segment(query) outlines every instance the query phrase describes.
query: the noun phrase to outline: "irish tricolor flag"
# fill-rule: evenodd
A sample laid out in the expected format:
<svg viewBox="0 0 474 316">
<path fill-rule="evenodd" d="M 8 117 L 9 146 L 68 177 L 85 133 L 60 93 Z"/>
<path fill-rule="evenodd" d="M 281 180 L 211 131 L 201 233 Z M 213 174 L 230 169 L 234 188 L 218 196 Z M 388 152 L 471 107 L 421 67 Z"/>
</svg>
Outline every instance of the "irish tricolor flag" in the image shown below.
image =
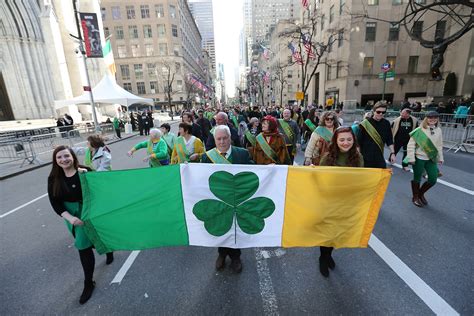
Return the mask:
<svg viewBox="0 0 474 316">
<path fill-rule="evenodd" d="M 108 39 L 107 38 L 106 43 L 103 48 L 103 56 L 105 64 L 106 64 L 107 68 L 112 75 L 115 75 L 116 71 L 116 68 L 113 53 L 110 39 Z"/>
<path fill-rule="evenodd" d="M 83 218 L 88 235 L 100 253 L 118 250 L 136 250 L 166 246 L 191 245 L 213 247 L 222 246 L 236 248 L 259 247 L 310 247 L 314 246 L 353 247 L 366 247 L 378 215 L 390 177 L 390 171 L 383 169 L 242 165 L 182 164 L 164 167 L 104 172 L 92 172 L 81 175 L 83 191 Z"/>
</svg>

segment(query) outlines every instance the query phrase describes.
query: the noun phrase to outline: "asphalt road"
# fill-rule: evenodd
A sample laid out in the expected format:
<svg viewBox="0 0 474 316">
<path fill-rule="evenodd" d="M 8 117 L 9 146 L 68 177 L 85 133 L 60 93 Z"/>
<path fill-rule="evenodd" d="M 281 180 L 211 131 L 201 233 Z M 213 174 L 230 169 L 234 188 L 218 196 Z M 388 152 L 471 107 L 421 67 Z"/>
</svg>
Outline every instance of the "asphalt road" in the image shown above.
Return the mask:
<svg viewBox="0 0 474 316">
<path fill-rule="evenodd" d="M 96 256 L 95 278 L 97 286 L 90 301 L 81 307 L 78 302 L 83 283 L 83 276 L 77 252 L 62 220 L 53 212 L 46 196 L 46 179 L 51 167 L 41 168 L 0 182 L 1 192 L 0 231 L 0 315 L 67 314 L 168 315 L 235 315 L 363 314 L 368 315 L 430 315 L 436 313 L 474 315 L 474 253 L 471 246 L 474 239 L 473 156 L 447 153 L 442 171 L 444 184 L 438 183 L 427 195 L 430 205 L 424 208 L 417 208 L 410 201 L 410 186 L 411 174 L 394 167 L 394 173 L 369 248 L 335 250 L 334 256 L 337 266 L 328 279 L 321 276 L 318 269 L 319 250 L 315 248 L 273 249 L 243 249 L 242 257 L 244 269 L 239 276 L 227 270 L 218 273 L 213 269 L 217 253 L 214 248 L 192 247 L 163 248 L 141 251 L 119 283 L 111 283 L 129 256 L 131 252 L 116 252 L 113 264 L 105 266 L 105 256 Z M 127 149 L 145 137 L 134 137 L 111 145 L 114 169 L 147 167 L 138 153 L 132 159 L 126 156 Z M 9 214 L 5 214 L 39 197 L 39 199 Z M 454 188 L 449 184 L 455 184 L 465 189 Z M 301 163 L 301 153 L 296 161 Z"/>
</svg>

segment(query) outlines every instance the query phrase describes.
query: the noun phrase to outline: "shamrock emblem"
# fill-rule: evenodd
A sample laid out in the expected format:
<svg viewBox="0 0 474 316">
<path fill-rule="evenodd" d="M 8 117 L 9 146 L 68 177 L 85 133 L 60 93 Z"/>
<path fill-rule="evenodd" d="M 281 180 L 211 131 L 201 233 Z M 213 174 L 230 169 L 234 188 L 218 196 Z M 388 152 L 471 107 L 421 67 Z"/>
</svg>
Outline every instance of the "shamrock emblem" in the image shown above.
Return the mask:
<svg viewBox="0 0 474 316">
<path fill-rule="evenodd" d="M 275 204 L 271 199 L 264 197 L 257 197 L 249 200 L 258 189 L 259 185 L 259 180 L 257 175 L 251 172 L 243 172 L 233 175 L 224 171 L 220 171 L 212 174 L 209 178 L 209 183 L 210 191 L 220 200 L 210 199 L 202 200 L 196 203 L 193 208 L 194 215 L 200 220 L 204 222 L 205 229 L 213 236 L 221 236 L 227 233 L 235 220 L 242 231 L 248 234 L 255 234 L 261 232 L 265 225 L 264 219 L 270 216 L 275 211 Z"/>
</svg>

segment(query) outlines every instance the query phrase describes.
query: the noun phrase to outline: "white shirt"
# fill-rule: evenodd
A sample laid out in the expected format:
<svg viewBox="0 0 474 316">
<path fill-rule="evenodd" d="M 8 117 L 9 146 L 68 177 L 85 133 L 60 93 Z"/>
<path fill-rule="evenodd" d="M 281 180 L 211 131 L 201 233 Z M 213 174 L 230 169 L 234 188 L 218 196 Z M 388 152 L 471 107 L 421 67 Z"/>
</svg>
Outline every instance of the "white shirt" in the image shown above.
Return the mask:
<svg viewBox="0 0 474 316">
<path fill-rule="evenodd" d="M 224 156 L 227 160 L 230 156 L 232 151 L 232 146 L 230 146 L 226 153 L 226 155 Z M 222 154 L 217 148 L 216 149 L 220 154 Z"/>
<path fill-rule="evenodd" d="M 184 139 L 186 147 L 187 150 L 190 155 L 194 154 L 195 149 L 194 146 L 194 145 L 196 138 L 195 136 L 191 136 L 189 140 L 187 141 Z"/>
</svg>

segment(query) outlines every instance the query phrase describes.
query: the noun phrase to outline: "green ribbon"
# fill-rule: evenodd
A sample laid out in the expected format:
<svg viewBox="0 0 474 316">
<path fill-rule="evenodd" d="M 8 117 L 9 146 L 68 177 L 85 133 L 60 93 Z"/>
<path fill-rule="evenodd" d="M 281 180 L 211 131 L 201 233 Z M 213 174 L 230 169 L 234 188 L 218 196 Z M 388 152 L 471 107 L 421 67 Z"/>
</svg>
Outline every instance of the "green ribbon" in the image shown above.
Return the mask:
<svg viewBox="0 0 474 316">
<path fill-rule="evenodd" d="M 156 167 L 161 166 L 159 159 L 151 157 L 149 160 L 150 163 L 152 167 Z M 150 156 L 151 155 L 154 153 L 153 148 L 153 144 L 151 140 L 149 140 L 147 146 L 147 152 Z"/>
<path fill-rule="evenodd" d="M 314 132 L 324 139 L 326 141 L 329 143 L 330 143 L 333 135 L 333 133 L 326 128 L 321 126 L 318 126 L 315 130 Z"/>
<path fill-rule="evenodd" d="M 382 153 L 383 153 L 384 145 L 384 143 L 380 135 L 370 122 L 366 119 L 365 119 L 360 123 L 361 127 L 362 125 L 369 135 L 374 141 L 378 146 Z"/>
<path fill-rule="evenodd" d="M 212 162 L 212 163 L 217 164 L 231 164 L 231 162 L 223 156 L 214 148 L 209 151 L 206 152 L 206 154 Z"/>
<path fill-rule="evenodd" d="M 293 143 L 294 133 L 292 129 L 288 123 L 283 119 L 278 119 L 278 122 L 282 128 L 282 129 L 285 134 L 290 140 Z"/>
<path fill-rule="evenodd" d="M 89 148 L 87 148 L 85 152 L 84 163 L 85 165 L 93 170 L 94 170 L 94 167 L 92 163 L 92 154 Z"/>
<path fill-rule="evenodd" d="M 279 160 L 277 155 L 273 149 L 270 146 L 265 139 L 262 133 L 261 133 L 256 137 L 256 141 L 260 144 L 260 146 L 265 154 L 272 160 L 276 163 L 278 164 Z"/>
<path fill-rule="evenodd" d="M 189 161 L 189 157 L 190 155 L 188 151 L 187 150 L 186 145 L 184 139 L 185 138 L 181 136 L 177 138 L 176 148 L 179 160 L 179 163 L 183 163 L 184 162 Z"/>
<path fill-rule="evenodd" d="M 312 132 L 314 132 L 316 128 L 316 127 L 313 122 L 309 119 L 307 119 L 306 118 L 305 123 Z"/>
<path fill-rule="evenodd" d="M 410 133 L 410 137 L 412 137 L 415 141 L 418 146 L 424 151 L 429 158 L 429 159 L 435 163 L 437 163 L 438 154 L 439 154 L 437 149 L 436 147 L 431 140 L 423 131 L 420 126 Z M 408 163 L 408 156 L 404 159 L 403 163 Z"/>
<path fill-rule="evenodd" d="M 248 129 L 245 131 L 245 135 L 247 139 L 252 145 L 252 147 L 255 147 L 256 143 L 256 138 Z"/>
</svg>

